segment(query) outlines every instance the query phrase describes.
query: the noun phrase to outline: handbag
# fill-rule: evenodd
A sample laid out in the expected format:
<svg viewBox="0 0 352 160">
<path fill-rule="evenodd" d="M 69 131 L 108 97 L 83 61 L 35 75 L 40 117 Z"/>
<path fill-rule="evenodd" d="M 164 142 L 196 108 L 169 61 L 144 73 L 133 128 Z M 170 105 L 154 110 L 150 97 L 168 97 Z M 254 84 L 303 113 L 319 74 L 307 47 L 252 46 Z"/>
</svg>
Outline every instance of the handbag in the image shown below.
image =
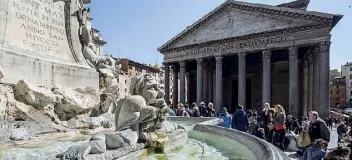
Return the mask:
<svg viewBox="0 0 352 160">
<path fill-rule="evenodd" d="M 275 130 L 285 130 L 285 126 L 283 125 L 275 125 Z"/>
<path fill-rule="evenodd" d="M 299 134 L 298 139 L 298 146 L 301 147 L 306 147 L 310 145 L 311 143 L 311 139 L 308 133 L 308 131 L 303 131 Z"/>
</svg>

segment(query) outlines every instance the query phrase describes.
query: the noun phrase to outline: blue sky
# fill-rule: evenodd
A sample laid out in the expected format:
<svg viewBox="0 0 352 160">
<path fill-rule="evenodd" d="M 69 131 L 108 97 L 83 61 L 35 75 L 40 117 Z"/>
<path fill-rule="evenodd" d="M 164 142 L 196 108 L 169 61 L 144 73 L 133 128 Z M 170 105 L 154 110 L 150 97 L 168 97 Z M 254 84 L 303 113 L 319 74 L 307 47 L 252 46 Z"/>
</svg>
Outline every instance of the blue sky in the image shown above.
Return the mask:
<svg viewBox="0 0 352 160">
<path fill-rule="evenodd" d="M 128 58 L 142 63 L 161 64 L 163 57 L 156 49 L 187 27 L 225 1 L 223 0 L 93 0 L 90 6 L 93 19 L 93 27 L 99 29 L 104 39 L 108 42 L 104 49 L 107 52 L 111 53 L 116 57 Z M 331 69 L 335 68 L 340 69 L 340 65 L 352 60 L 352 6 L 352 0 L 311 0 L 308 10 L 324 12 L 344 15 L 344 17 L 334 29 L 332 32 L 332 42 L 330 58 L 330 62 Z M 292 0 L 240 0 L 242 1 L 275 5 L 282 3 L 289 2 Z"/>
</svg>

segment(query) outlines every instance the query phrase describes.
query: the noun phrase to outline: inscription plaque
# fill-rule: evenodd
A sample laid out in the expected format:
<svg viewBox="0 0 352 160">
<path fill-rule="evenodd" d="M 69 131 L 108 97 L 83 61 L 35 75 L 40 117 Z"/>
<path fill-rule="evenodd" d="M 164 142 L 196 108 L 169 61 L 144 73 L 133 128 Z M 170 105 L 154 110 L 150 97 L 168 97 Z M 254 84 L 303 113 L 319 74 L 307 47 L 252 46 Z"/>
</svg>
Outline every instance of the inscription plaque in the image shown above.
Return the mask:
<svg viewBox="0 0 352 160">
<path fill-rule="evenodd" d="M 20 48 L 30 51 L 38 53 L 46 57 L 50 57 L 61 60 L 74 61 L 73 57 L 70 50 L 68 43 L 65 29 L 65 25 L 64 2 L 53 2 L 53 0 L 13 0 L 9 2 L 9 9 L 11 16 L 10 26 L 11 30 L 9 38 L 9 45 Z"/>
</svg>

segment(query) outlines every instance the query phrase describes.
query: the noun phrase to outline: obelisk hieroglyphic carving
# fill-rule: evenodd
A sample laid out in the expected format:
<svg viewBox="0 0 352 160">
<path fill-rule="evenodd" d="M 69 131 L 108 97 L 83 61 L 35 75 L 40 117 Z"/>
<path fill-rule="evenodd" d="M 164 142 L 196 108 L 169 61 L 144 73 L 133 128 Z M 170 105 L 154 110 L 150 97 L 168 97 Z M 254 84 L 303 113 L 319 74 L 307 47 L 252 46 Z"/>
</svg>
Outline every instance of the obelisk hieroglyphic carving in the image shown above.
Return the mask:
<svg viewBox="0 0 352 160">
<path fill-rule="evenodd" d="M 299 106 L 298 95 L 299 94 L 298 87 L 298 47 L 290 47 L 289 50 L 289 114 L 295 117 L 298 117 L 298 110 Z"/>
</svg>

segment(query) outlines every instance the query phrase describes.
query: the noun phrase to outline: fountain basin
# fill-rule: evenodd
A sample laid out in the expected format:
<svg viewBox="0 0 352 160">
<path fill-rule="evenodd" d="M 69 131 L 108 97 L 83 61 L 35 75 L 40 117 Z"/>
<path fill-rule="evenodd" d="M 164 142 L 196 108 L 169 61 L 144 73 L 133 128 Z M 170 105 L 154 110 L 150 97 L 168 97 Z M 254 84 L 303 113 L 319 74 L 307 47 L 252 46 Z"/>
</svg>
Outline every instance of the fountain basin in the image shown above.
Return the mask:
<svg viewBox="0 0 352 160">
<path fill-rule="evenodd" d="M 109 150 L 102 154 L 96 154 L 88 155 L 87 159 L 101 160 L 116 159 L 122 160 L 137 159 L 157 160 L 164 159 L 175 160 L 182 159 L 193 160 L 191 159 L 215 160 L 239 159 L 246 160 L 259 160 L 263 159 L 267 160 L 285 160 L 290 158 L 280 150 L 271 144 L 263 140 L 243 132 L 231 129 L 220 127 L 223 122 L 221 119 L 215 118 L 199 117 L 201 118 L 189 117 L 168 117 L 169 121 L 179 124 L 185 128 L 168 134 L 168 140 L 163 145 L 163 154 L 156 154 L 154 148 L 142 143 L 132 146 L 122 148 L 115 150 Z M 4 150 L 0 149 L 0 159 L 23 160 L 40 160 L 57 159 L 53 156 L 68 149 L 69 146 L 82 144 L 87 142 L 89 137 L 88 135 L 87 137 L 82 139 L 76 138 L 74 140 L 66 141 L 59 140 L 58 143 L 54 143 L 50 146 L 46 146 L 42 144 L 29 146 L 14 146 Z"/>
</svg>

